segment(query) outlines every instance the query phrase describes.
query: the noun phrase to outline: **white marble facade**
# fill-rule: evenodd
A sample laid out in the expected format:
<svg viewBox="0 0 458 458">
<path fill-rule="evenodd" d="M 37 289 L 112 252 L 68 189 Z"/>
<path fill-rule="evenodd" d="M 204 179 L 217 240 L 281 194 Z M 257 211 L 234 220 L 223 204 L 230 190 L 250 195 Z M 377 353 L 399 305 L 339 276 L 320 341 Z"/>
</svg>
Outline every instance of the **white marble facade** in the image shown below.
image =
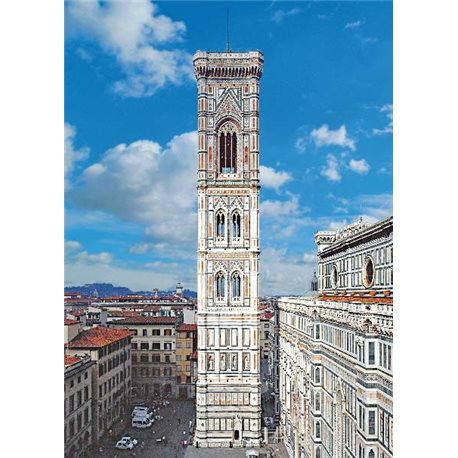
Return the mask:
<svg viewBox="0 0 458 458">
<path fill-rule="evenodd" d="M 198 366 L 195 447 L 235 447 L 259 445 L 261 436 L 261 406 L 259 344 L 259 316 L 258 312 L 259 278 L 259 83 L 262 74 L 263 58 L 261 52 L 198 52 L 194 56 L 194 65 L 198 94 L 198 282 Z"/>
<path fill-rule="evenodd" d="M 320 290 L 314 298 L 279 298 L 279 354 L 280 427 L 284 441 L 291 458 L 391 458 L 393 454 L 392 362 L 393 354 L 393 282 L 392 270 L 393 260 L 392 241 L 393 221 L 392 217 L 372 225 L 366 225 L 359 221 L 339 231 L 317 233 Z"/>
</svg>

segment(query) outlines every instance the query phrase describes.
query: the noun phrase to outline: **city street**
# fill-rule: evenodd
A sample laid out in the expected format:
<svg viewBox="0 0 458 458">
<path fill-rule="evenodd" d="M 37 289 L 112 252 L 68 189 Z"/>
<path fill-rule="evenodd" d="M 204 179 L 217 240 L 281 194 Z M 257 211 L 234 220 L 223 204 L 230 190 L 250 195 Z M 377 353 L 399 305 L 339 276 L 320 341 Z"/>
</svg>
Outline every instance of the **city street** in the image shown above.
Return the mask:
<svg viewBox="0 0 458 458">
<path fill-rule="evenodd" d="M 160 408 L 158 415 L 163 416 L 163 420 L 156 420 L 152 427 L 144 429 L 131 428 L 130 420 L 130 412 L 128 418 L 114 428 L 111 437 L 108 433 L 102 440 L 102 450 L 98 456 L 105 458 L 124 457 L 135 456 L 140 458 L 144 457 L 179 458 L 183 457 L 186 449 L 182 444 L 182 440 L 189 442 L 189 422 L 194 421 L 195 413 L 195 400 L 169 399 L 170 404 Z M 129 435 L 139 441 L 138 445 L 131 451 L 127 450 L 119 450 L 115 448 L 116 443 L 123 436 Z M 128 426 L 123 428 L 123 424 Z M 165 441 L 161 440 L 165 436 Z"/>
</svg>

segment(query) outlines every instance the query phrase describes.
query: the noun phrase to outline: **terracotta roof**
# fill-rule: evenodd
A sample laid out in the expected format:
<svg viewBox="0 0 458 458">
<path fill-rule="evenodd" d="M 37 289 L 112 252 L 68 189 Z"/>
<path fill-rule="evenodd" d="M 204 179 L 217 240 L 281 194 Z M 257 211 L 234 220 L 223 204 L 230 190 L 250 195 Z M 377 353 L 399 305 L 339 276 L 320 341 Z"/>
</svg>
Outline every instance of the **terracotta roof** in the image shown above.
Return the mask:
<svg viewBox="0 0 458 458">
<path fill-rule="evenodd" d="M 270 319 L 274 314 L 273 312 L 269 311 L 267 311 L 262 314 L 260 319 L 263 320 L 270 320 Z"/>
<path fill-rule="evenodd" d="M 68 319 L 64 319 L 64 325 L 70 325 L 79 324 L 79 321 L 78 320 Z"/>
<path fill-rule="evenodd" d="M 67 367 L 76 363 L 80 361 L 84 357 L 80 356 L 76 356 L 64 354 L 64 366 Z"/>
<path fill-rule="evenodd" d="M 112 325 L 117 325 L 140 324 L 175 324 L 177 318 L 173 317 L 166 317 L 168 316 L 160 317 L 156 316 L 152 317 L 148 316 L 143 316 L 134 316 L 119 320 L 109 323 Z"/>
<path fill-rule="evenodd" d="M 197 350 L 196 352 L 195 350 L 191 355 L 191 360 L 197 360 L 198 354 Z"/>
<path fill-rule="evenodd" d="M 177 327 L 177 331 L 181 332 L 188 331 L 196 331 L 197 329 L 197 324 L 190 324 L 182 323 Z"/>
<path fill-rule="evenodd" d="M 72 341 L 68 343 L 68 348 L 98 348 L 103 347 L 133 335 L 135 334 L 127 329 L 118 329 L 99 326 L 79 333 Z"/>
</svg>

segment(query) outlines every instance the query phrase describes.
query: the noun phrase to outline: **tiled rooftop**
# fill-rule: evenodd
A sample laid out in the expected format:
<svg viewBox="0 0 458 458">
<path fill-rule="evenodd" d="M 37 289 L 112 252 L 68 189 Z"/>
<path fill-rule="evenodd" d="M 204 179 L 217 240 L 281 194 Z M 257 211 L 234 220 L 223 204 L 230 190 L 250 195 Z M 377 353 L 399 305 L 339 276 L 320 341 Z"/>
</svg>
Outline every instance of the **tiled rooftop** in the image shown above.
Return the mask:
<svg viewBox="0 0 458 458">
<path fill-rule="evenodd" d="M 127 329 L 122 329 L 108 328 L 99 326 L 79 333 L 72 341 L 68 343 L 68 348 L 100 348 L 118 341 L 130 336 L 134 336 L 134 333 Z"/>
<path fill-rule="evenodd" d="M 74 364 L 78 362 L 84 357 L 80 356 L 66 355 L 65 353 L 64 358 L 64 366 L 67 367 Z"/>
<path fill-rule="evenodd" d="M 69 319 L 65 319 L 64 321 L 64 325 L 70 325 L 79 324 L 79 321 L 77 320 Z"/>
</svg>

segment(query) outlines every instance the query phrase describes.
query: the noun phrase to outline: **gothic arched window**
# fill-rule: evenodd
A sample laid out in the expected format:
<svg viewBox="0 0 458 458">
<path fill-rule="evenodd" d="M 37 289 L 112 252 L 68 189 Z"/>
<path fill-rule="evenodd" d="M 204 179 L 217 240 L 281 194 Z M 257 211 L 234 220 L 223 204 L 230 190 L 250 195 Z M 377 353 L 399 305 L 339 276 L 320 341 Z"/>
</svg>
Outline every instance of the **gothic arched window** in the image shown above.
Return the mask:
<svg viewBox="0 0 458 458">
<path fill-rule="evenodd" d="M 241 282 L 240 273 L 236 272 L 232 274 L 231 282 L 232 284 L 232 298 L 236 300 L 239 300 L 241 295 Z"/>
<path fill-rule="evenodd" d="M 224 239 L 225 235 L 225 217 L 224 213 L 221 211 L 217 213 L 216 218 L 216 234 L 218 239 Z"/>
<path fill-rule="evenodd" d="M 317 383 L 321 383 L 320 370 L 320 369 L 318 366 L 315 370 L 315 382 Z"/>
<path fill-rule="evenodd" d="M 368 455 L 368 458 L 375 458 L 375 454 L 373 450 L 371 449 Z"/>
<path fill-rule="evenodd" d="M 218 272 L 216 276 L 216 299 L 220 300 L 224 299 L 225 295 L 225 277 L 223 272 Z"/>
<path fill-rule="evenodd" d="M 316 393 L 315 402 L 315 410 L 319 411 L 321 406 L 321 397 L 320 393 Z"/>
<path fill-rule="evenodd" d="M 319 422 L 316 422 L 315 427 L 315 436 L 316 438 L 320 438 L 321 437 L 321 433 L 320 424 Z"/>
<path fill-rule="evenodd" d="M 227 122 L 221 127 L 219 134 L 219 158 L 220 162 L 219 169 L 221 173 L 236 173 L 237 169 L 237 135 L 235 126 L 231 122 Z"/>
<path fill-rule="evenodd" d="M 232 215 L 232 234 L 233 238 L 240 238 L 241 230 L 241 220 L 240 215 L 238 211 L 235 211 Z"/>
<path fill-rule="evenodd" d="M 315 454 L 315 458 L 321 458 L 321 451 L 319 447 L 316 450 Z"/>
</svg>

